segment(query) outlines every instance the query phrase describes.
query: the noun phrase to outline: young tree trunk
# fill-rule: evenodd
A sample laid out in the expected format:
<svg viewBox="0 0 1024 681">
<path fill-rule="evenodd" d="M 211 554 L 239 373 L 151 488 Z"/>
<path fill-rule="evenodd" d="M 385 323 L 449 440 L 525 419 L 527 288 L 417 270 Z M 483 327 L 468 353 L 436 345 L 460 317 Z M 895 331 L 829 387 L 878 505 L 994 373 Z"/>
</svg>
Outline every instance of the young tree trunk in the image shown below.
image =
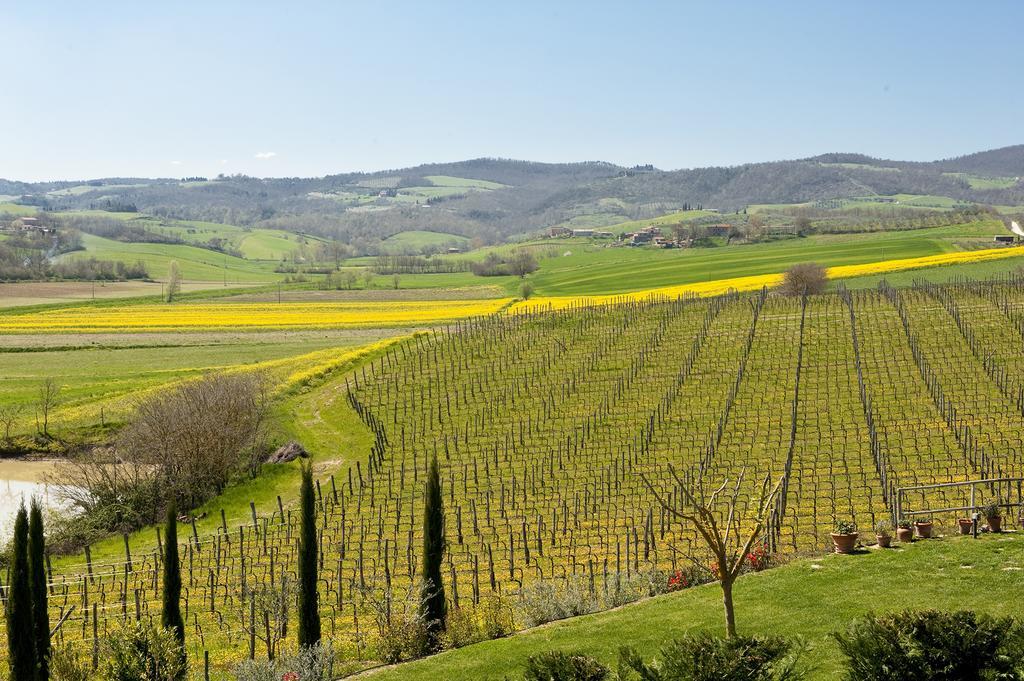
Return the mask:
<svg viewBox="0 0 1024 681">
<path fill-rule="evenodd" d="M 725 613 L 726 627 L 726 632 L 727 638 L 732 638 L 736 636 L 736 630 L 734 606 L 732 590 L 733 586 L 733 580 L 730 576 L 721 580 L 721 586 L 723 593 L 723 601 Z"/>
</svg>

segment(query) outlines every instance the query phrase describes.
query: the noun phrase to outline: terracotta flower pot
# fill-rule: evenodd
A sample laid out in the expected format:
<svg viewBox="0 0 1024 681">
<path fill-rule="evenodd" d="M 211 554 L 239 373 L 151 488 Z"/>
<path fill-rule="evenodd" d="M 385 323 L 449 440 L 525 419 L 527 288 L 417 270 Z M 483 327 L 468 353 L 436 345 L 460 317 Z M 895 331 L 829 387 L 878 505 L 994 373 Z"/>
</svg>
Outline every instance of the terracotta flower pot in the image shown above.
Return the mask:
<svg viewBox="0 0 1024 681">
<path fill-rule="evenodd" d="M 917 536 L 923 539 L 931 538 L 932 534 L 933 522 L 922 522 L 920 523 L 915 523 L 915 527 Z"/>
<path fill-rule="evenodd" d="M 882 535 L 876 535 L 876 539 L 879 547 L 884 548 L 889 548 L 891 544 L 892 537 L 887 534 Z"/>
<path fill-rule="evenodd" d="M 991 532 L 997 533 L 1001 532 L 1001 516 L 996 516 L 988 519 L 989 528 Z"/>
<path fill-rule="evenodd" d="M 967 535 L 971 534 L 973 526 L 973 520 L 966 518 L 959 518 L 958 523 L 961 536 L 962 535 Z"/>
<path fill-rule="evenodd" d="M 897 538 L 899 542 L 904 543 L 911 543 L 913 540 L 913 530 L 909 528 L 897 528 Z"/>
<path fill-rule="evenodd" d="M 855 533 L 841 534 L 832 533 L 831 536 L 834 544 L 835 552 L 839 554 L 847 554 L 852 553 L 860 533 Z"/>
</svg>

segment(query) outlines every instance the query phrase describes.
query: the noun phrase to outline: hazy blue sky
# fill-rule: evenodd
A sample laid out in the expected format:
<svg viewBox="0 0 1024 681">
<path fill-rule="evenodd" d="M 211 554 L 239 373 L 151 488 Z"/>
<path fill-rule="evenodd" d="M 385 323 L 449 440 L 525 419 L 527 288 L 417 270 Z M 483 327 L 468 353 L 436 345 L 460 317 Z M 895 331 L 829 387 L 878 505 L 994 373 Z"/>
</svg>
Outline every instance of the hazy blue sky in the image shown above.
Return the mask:
<svg viewBox="0 0 1024 681">
<path fill-rule="evenodd" d="M 242 172 L 262 176 L 318 175 L 489 156 L 549 161 L 599 160 L 674 168 L 800 157 L 830 151 L 854 151 L 895 158 L 926 160 L 1024 142 L 1024 2 L 611 2 L 277 2 L 6 2 L 0 3 L 5 40 L 3 103 L 0 107 L 0 177 L 23 179 L 79 178 L 122 175 L 173 176 Z"/>
</svg>

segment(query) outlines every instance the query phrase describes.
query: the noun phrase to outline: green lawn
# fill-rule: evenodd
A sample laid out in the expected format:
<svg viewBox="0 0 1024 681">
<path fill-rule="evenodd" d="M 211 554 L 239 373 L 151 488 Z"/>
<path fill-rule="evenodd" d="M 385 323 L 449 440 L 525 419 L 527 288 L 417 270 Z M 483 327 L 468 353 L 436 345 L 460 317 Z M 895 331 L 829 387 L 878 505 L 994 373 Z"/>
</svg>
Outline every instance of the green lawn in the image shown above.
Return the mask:
<svg viewBox="0 0 1024 681">
<path fill-rule="evenodd" d="M 185 280 L 237 283 L 280 280 L 285 276 L 274 272 L 275 263 L 269 262 L 256 262 L 193 246 L 177 244 L 127 243 L 107 239 L 89 234 L 82 234 L 84 250 L 66 254 L 63 258 L 95 257 L 99 259 L 133 263 L 141 260 L 146 266 L 150 276 L 156 279 L 166 279 L 170 261 L 177 261 Z"/>
<path fill-rule="evenodd" d="M 739 633 L 804 637 L 811 647 L 804 661 L 814 668 L 811 679 L 835 679 L 842 671 L 842 657 L 828 633 L 843 629 L 852 619 L 872 611 L 880 612 L 911 608 L 972 609 L 997 615 L 1024 617 L 1022 573 L 1024 569 L 1024 539 L 1018 534 L 986 535 L 978 540 L 959 537 L 915 543 L 911 546 L 848 556 L 831 556 L 801 560 L 784 567 L 739 578 L 735 588 Z M 431 681 L 442 678 L 483 680 L 520 679 L 526 657 L 548 649 L 579 650 L 614 665 L 619 646 L 632 645 L 649 659 L 668 638 L 701 630 L 724 633 L 720 587 L 710 584 L 610 611 L 547 625 L 507 638 L 474 645 L 367 675 L 374 680 Z"/>
</svg>

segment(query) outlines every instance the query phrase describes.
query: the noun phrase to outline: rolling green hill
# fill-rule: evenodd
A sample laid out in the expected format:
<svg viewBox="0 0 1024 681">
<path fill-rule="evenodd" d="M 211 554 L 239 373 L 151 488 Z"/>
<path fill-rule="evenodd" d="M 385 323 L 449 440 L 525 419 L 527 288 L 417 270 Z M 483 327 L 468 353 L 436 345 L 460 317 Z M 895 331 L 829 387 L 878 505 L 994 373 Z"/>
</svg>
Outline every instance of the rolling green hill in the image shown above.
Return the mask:
<svg viewBox="0 0 1024 681">
<path fill-rule="evenodd" d="M 619 293 L 671 285 L 785 271 L 790 265 L 800 262 L 817 262 L 826 266 L 854 264 L 929 255 L 959 250 L 960 244 L 990 245 L 992 235 L 1006 232 L 1000 221 L 989 220 L 954 226 L 909 231 L 838 235 L 819 235 L 763 243 L 734 245 L 715 248 L 674 249 L 573 247 L 556 240 L 545 242 L 562 250 L 562 254 L 542 260 L 538 271 L 529 277 L 537 292 L 544 295 L 566 295 Z"/>
<path fill-rule="evenodd" d="M 164 280 L 171 261 L 177 261 L 186 280 L 215 282 L 242 283 L 280 280 L 286 275 L 274 273 L 274 263 L 248 260 L 193 246 L 176 244 L 124 243 L 84 233 L 82 240 L 85 250 L 66 254 L 62 258 L 94 257 L 105 260 L 119 260 L 127 263 L 144 262 L 151 277 Z"/>
<path fill-rule="evenodd" d="M 391 253 L 416 253 L 427 247 L 435 247 L 442 250 L 448 247 L 454 247 L 463 248 L 469 243 L 469 239 L 464 236 L 440 232 L 416 230 L 398 233 L 384 240 L 381 245 L 382 250 Z"/>
</svg>

